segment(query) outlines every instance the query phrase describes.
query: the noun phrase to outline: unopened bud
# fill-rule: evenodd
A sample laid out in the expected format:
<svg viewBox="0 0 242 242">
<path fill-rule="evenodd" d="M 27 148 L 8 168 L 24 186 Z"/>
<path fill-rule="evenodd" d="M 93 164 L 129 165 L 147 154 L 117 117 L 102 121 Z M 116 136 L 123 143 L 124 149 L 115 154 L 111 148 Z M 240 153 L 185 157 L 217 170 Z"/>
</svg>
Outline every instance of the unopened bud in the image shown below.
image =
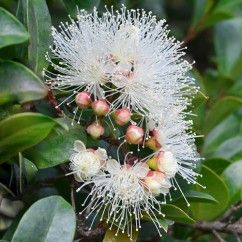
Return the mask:
<svg viewBox="0 0 242 242">
<path fill-rule="evenodd" d="M 159 143 L 155 137 L 152 137 L 148 139 L 145 144 L 147 147 L 155 151 L 159 150 L 161 147 L 160 143 Z"/>
<path fill-rule="evenodd" d="M 172 153 L 173 152 L 167 151 L 163 152 L 160 152 L 158 155 L 158 161 L 157 166 L 158 170 L 165 173 L 166 175 L 166 176 L 170 177 L 170 178 L 175 176 L 175 175 L 178 170 L 178 164 L 176 159 Z"/>
<path fill-rule="evenodd" d="M 149 191 L 155 195 L 163 194 L 167 194 L 168 193 L 171 186 L 169 179 L 167 179 L 163 173 L 156 171 L 149 171 L 144 179 L 145 186 L 147 187 Z"/>
<path fill-rule="evenodd" d="M 173 155 L 170 151 L 162 151 L 160 152 L 152 158 L 147 161 L 147 163 L 151 169 L 162 172 L 163 173 L 168 177 L 170 178 L 175 176 L 175 175 L 178 170 L 178 166 L 177 161 Z"/>
<path fill-rule="evenodd" d="M 127 129 L 125 137 L 129 144 L 140 144 L 142 142 L 144 134 L 144 130 L 141 128 L 135 125 L 130 125 Z"/>
<path fill-rule="evenodd" d="M 87 108 L 90 104 L 91 102 L 91 98 L 88 92 L 84 91 L 79 93 L 78 93 L 75 98 L 75 101 L 79 108 L 83 109 Z"/>
<path fill-rule="evenodd" d="M 114 112 L 113 115 L 114 118 L 116 123 L 121 126 L 127 124 L 130 120 L 131 114 L 130 110 L 126 108 L 121 108 L 123 109 L 119 109 Z"/>
<path fill-rule="evenodd" d="M 86 130 L 87 132 L 92 138 L 97 139 L 102 135 L 104 134 L 104 129 L 102 125 L 98 122 L 94 122 L 88 126 Z"/>
<path fill-rule="evenodd" d="M 109 111 L 110 107 L 108 103 L 104 100 L 97 100 L 93 102 L 92 103 L 92 107 L 94 111 L 97 114 L 95 115 L 101 116 L 105 116 Z"/>
</svg>

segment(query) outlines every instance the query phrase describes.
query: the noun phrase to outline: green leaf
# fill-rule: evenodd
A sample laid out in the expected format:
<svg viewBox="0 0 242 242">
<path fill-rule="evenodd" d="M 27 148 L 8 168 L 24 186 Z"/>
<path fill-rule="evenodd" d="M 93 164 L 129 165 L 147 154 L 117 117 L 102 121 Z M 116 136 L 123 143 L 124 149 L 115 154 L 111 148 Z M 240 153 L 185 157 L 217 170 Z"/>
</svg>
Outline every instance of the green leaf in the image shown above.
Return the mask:
<svg viewBox="0 0 242 242">
<path fill-rule="evenodd" d="M 47 94 L 47 88 L 36 75 L 22 64 L 10 61 L 0 61 L 0 105 L 10 102 L 14 102 L 23 103 L 44 98 Z"/>
<path fill-rule="evenodd" d="M 242 7 L 242 0 L 236 0 L 230 1 L 232 0 L 219 0 L 217 4 L 216 5 L 216 11 L 227 11 L 234 12 L 240 8 Z"/>
<path fill-rule="evenodd" d="M 203 165 L 207 166 L 209 168 L 215 172 L 216 174 L 220 175 L 231 163 L 230 161 L 222 158 L 210 158 L 212 159 L 208 159 L 204 161 L 203 160 Z"/>
<path fill-rule="evenodd" d="M 241 55 L 242 51 L 242 18 L 236 18 L 238 19 L 234 19 L 226 21 L 221 22 L 215 26 L 214 38 L 215 48 L 217 58 L 218 68 L 220 73 L 226 76 L 230 76 L 231 75 L 231 71 Z"/>
<path fill-rule="evenodd" d="M 33 180 L 35 176 L 38 171 L 37 167 L 29 160 L 25 158 L 23 158 L 23 171 L 25 178 L 26 176 L 27 182 L 31 182 Z"/>
<path fill-rule="evenodd" d="M 232 113 L 238 109 L 241 108 L 242 104 L 242 98 L 230 96 L 228 96 L 224 98 L 215 103 L 210 109 L 207 115 L 205 123 L 205 128 L 206 132 L 210 131 L 212 128 L 216 126 L 219 122 Z"/>
<path fill-rule="evenodd" d="M 30 43 L 28 47 L 28 64 L 34 72 L 41 76 L 43 69 L 48 66 L 48 62 L 46 60 L 45 55 L 48 50 L 51 43 L 51 18 L 49 12 L 48 7 L 45 0 L 19 0 L 18 10 L 17 11 L 17 15 L 19 18 L 26 26 L 30 35 Z M 21 52 L 20 56 L 24 56 L 25 54 Z"/>
<path fill-rule="evenodd" d="M 225 119 L 221 122 L 214 128 L 211 130 L 205 138 L 204 143 L 203 152 L 206 156 L 207 155 L 217 150 L 218 146 L 220 145 L 226 140 L 237 135 L 240 129 L 241 117 L 239 116 L 234 115 L 230 115 L 229 117 Z"/>
<path fill-rule="evenodd" d="M 170 204 L 164 204 L 166 205 L 162 205 L 161 208 L 162 213 L 166 214 L 165 215 L 165 218 L 168 219 L 175 221 L 175 222 L 188 223 L 188 224 L 196 222 L 190 217 L 190 216 L 181 209 L 178 207 L 174 205 Z"/>
<path fill-rule="evenodd" d="M 205 203 L 215 203 L 215 204 L 219 202 L 214 198 L 214 197 L 209 194 L 204 192 L 194 191 L 189 191 L 184 194 L 188 201 L 192 203 L 198 203 L 196 202 Z M 182 196 L 181 198 L 177 199 L 179 200 L 184 199 Z"/>
<path fill-rule="evenodd" d="M 131 238 L 126 235 L 128 234 L 124 233 L 124 235 L 120 230 L 119 233 L 116 235 L 117 228 L 114 227 L 110 230 L 108 229 L 105 234 L 103 241 L 104 242 L 130 242 Z M 138 237 L 138 232 L 133 229 L 132 236 L 133 234 L 132 239 L 132 241 L 136 242 Z"/>
<path fill-rule="evenodd" d="M 174 221 L 162 218 L 159 218 L 159 222 L 163 230 L 167 233 L 169 226 L 173 225 L 174 223 Z M 154 226 L 153 223 L 152 225 Z"/>
<path fill-rule="evenodd" d="M 223 173 L 223 178 L 228 187 L 230 196 L 230 202 L 231 204 L 236 202 L 241 198 L 242 184 L 242 160 L 240 160 L 230 165 Z"/>
<path fill-rule="evenodd" d="M 4 9 L 0 7 L 0 48 L 11 45 L 16 44 L 18 44 L 27 41 L 29 37 L 29 35 L 26 30 L 24 26 L 10 13 Z"/>
<path fill-rule="evenodd" d="M 192 25 L 195 26 L 196 26 L 205 14 L 207 13 L 211 6 L 210 6 L 211 1 L 205 0 L 194 0 L 194 7 L 193 14 Z"/>
<path fill-rule="evenodd" d="M 239 78 L 230 89 L 229 92 L 229 94 L 235 96 L 242 97 L 242 78 Z M 241 69 L 242 61 L 242 57 L 241 55 L 240 62 L 237 69 L 239 70 L 238 73 L 235 73 L 242 77 L 242 67 Z M 238 71 L 234 70 L 236 69 L 236 67 L 233 71 L 233 74 Z"/>
<path fill-rule="evenodd" d="M 75 214 L 70 204 L 65 201 L 62 197 L 58 196 L 51 196 L 46 198 L 45 198 L 38 201 L 31 206 L 23 216 L 19 223 L 11 241 L 13 242 L 26 241 L 44 242 L 51 241 L 69 242 L 72 241 L 75 233 Z"/>
<path fill-rule="evenodd" d="M 63 0 L 65 6 L 68 12 L 71 16 L 76 17 L 77 13 L 77 8 L 80 9 L 84 9 L 88 11 L 92 11 L 94 7 L 98 7 L 100 0 L 91 0 L 93 1 L 87 0 L 81 0 L 83 1 L 77 0 Z"/>
<path fill-rule="evenodd" d="M 225 142 L 221 144 L 213 154 L 213 156 L 220 157 L 222 157 L 226 159 L 237 160 L 242 159 L 242 148 L 241 150 L 242 144 L 242 138 L 241 136 L 237 136 L 230 139 L 226 140 L 225 141 Z"/>
<path fill-rule="evenodd" d="M 217 174 L 207 167 L 206 166 L 202 166 L 201 173 L 203 177 L 198 179 L 198 182 L 204 186 L 206 186 L 206 190 L 197 185 L 194 185 L 194 189 L 198 191 L 204 191 L 214 197 L 218 202 L 218 204 L 199 203 L 195 203 L 191 204 L 191 208 L 193 215 L 193 217 L 197 220 L 201 221 L 202 220 L 213 220 L 224 212 L 228 206 L 229 196 L 228 189 L 224 182 Z"/>
<path fill-rule="evenodd" d="M 66 162 L 69 158 L 73 150 L 73 145 L 75 140 L 81 140 L 86 144 L 86 135 L 84 129 L 80 125 L 76 125 L 72 126 L 70 121 L 65 120 L 66 124 L 68 124 L 69 130 L 54 130 L 47 138 L 37 145 L 26 151 L 24 155 L 28 158 L 39 168 L 45 168 L 50 167 Z"/>
<path fill-rule="evenodd" d="M 54 120 L 48 117 L 41 114 L 33 113 L 20 113 L 22 114 L 17 114 L 10 117 L 0 122 L 0 163 L 4 161 L 22 151 L 38 143 L 45 138 L 56 124 Z"/>
</svg>

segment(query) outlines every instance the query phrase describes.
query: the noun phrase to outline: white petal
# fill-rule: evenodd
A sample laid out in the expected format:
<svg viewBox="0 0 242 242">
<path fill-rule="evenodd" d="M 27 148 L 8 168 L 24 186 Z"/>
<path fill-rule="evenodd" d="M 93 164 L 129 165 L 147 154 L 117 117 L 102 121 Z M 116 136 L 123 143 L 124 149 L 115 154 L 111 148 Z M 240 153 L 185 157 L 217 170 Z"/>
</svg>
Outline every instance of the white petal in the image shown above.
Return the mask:
<svg viewBox="0 0 242 242">
<path fill-rule="evenodd" d="M 95 153 L 101 161 L 107 160 L 108 157 L 107 154 L 106 150 L 102 148 L 98 148 L 95 152 Z"/>
<path fill-rule="evenodd" d="M 150 170 L 148 165 L 144 162 L 138 162 L 133 168 L 133 172 L 137 174 L 137 178 L 138 177 L 142 178 L 146 176 L 146 175 Z"/>
<path fill-rule="evenodd" d="M 121 167 L 119 163 L 115 159 L 111 159 L 107 161 L 107 166 L 106 170 L 110 173 L 113 174 L 111 173 L 116 173 L 120 171 L 120 167 Z"/>
<path fill-rule="evenodd" d="M 73 150 L 77 152 L 85 151 L 86 150 L 86 146 L 85 145 L 82 141 L 78 140 L 77 139 L 74 143 L 74 147 Z"/>
</svg>

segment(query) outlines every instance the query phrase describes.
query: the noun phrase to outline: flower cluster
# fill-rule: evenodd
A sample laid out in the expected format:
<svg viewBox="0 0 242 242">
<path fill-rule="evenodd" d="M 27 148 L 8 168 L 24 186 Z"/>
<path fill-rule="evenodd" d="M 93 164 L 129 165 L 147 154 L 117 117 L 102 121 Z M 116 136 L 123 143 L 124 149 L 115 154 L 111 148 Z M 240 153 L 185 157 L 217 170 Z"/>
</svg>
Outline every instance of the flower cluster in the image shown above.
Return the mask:
<svg viewBox="0 0 242 242">
<path fill-rule="evenodd" d="M 84 183 L 78 190 L 86 186 L 91 186 L 91 190 L 84 203 L 84 212 L 88 218 L 91 214 L 94 221 L 97 216 L 108 223 L 117 227 L 117 232 L 126 232 L 132 238 L 132 230 L 134 226 L 137 231 L 141 226 L 142 218 L 147 217 L 153 222 L 159 233 L 161 227 L 157 216 L 162 213 L 160 204 L 165 203 L 167 194 L 171 198 L 170 192 L 172 188 L 182 190 L 177 181 L 178 176 L 183 177 L 189 183 L 196 183 L 197 174 L 193 169 L 199 159 L 194 142 L 196 135 L 190 131 L 193 122 L 188 118 L 191 114 L 187 109 L 198 89 L 195 85 L 193 79 L 186 74 L 192 67 L 183 57 L 185 53 L 180 42 L 176 41 L 174 37 L 169 37 L 169 32 L 164 20 L 157 20 L 151 12 L 147 13 L 143 10 L 127 10 L 124 5 L 120 11 L 108 10 L 100 16 L 96 10 L 89 14 L 83 10 L 79 11 L 76 21 L 72 20 L 70 24 L 61 24 L 59 31 L 53 27 L 53 34 L 54 45 L 47 57 L 54 71 L 45 70 L 45 75 L 51 88 L 68 94 L 67 98 L 62 99 L 58 107 L 65 103 L 74 114 L 73 121 L 85 126 L 87 134 L 94 139 L 104 139 L 108 142 L 118 143 L 116 160 L 107 156 L 105 149 L 87 149 L 81 141 L 75 141 L 74 152 L 70 159 L 71 163 L 70 168 L 76 180 Z M 88 121 L 81 116 L 88 112 Z M 112 134 L 115 129 L 119 131 L 117 135 Z M 106 135 L 107 124 L 110 132 Z"/>
</svg>

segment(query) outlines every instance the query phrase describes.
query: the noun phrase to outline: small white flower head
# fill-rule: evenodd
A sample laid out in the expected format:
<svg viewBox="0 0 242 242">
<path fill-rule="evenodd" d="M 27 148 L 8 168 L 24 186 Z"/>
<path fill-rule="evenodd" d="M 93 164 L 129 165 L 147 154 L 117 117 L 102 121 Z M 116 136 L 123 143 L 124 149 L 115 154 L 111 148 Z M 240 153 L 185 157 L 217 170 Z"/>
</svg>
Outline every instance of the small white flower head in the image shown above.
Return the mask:
<svg viewBox="0 0 242 242">
<path fill-rule="evenodd" d="M 141 227 L 141 221 L 144 216 L 148 216 L 155 226 L 160 234 L 160 230 L 162 227 L 157 217 L 159 215 L 163 215 L 161 211 L 160 202 L 156 199 L 156 195 L 163 194 L 164 196 L 168 193 L 171 186 L 168 179 L 165 179 L 164 175 L 150 178 L 150 170 L 147 164 L 143 162 L 135 162 L 133 166 L 126 163 L 122 165 L 117 161 L 113 159 L 107 160 L 105 173 L 94 176 L 91 181 L 84 183 L 78 190 L 78 191 L 88 184 L 93 183 L 92 189 L 83 205 L 85 204 L 89 197 L 91 197 L 91 203 L 81 212 L 84 213 L 89 208 L 91 212 L 88 212 L 87 218 L 95 212 L 94 220 L 99 215 L 101 222 L 104 218 L 110 225 L 110 230 L 114 225 L 117 227 L 116 236 L 119 231 L 126 232 L 132 240 L 132 230 L 134 225 L 137 232 Z M 94 221 L 93 221 L 90 227 L 91 230 Z"/>
<path fill-rule="evenodd" d="M 102 168 L 105 164 L 107 157 L 106 150 L 99 148 L 96 150 L 91 149 L 87 149 L 82 141 L 78 140 L 74 142 L 74 153 L 71 155 L 70 160 L 71 161 L 70 165 L 70 169 L 71 169 L 74 176 L 77 181 L 83 181 L 87 179 L 89 179 L 100 172 Z"/>
</svg>

